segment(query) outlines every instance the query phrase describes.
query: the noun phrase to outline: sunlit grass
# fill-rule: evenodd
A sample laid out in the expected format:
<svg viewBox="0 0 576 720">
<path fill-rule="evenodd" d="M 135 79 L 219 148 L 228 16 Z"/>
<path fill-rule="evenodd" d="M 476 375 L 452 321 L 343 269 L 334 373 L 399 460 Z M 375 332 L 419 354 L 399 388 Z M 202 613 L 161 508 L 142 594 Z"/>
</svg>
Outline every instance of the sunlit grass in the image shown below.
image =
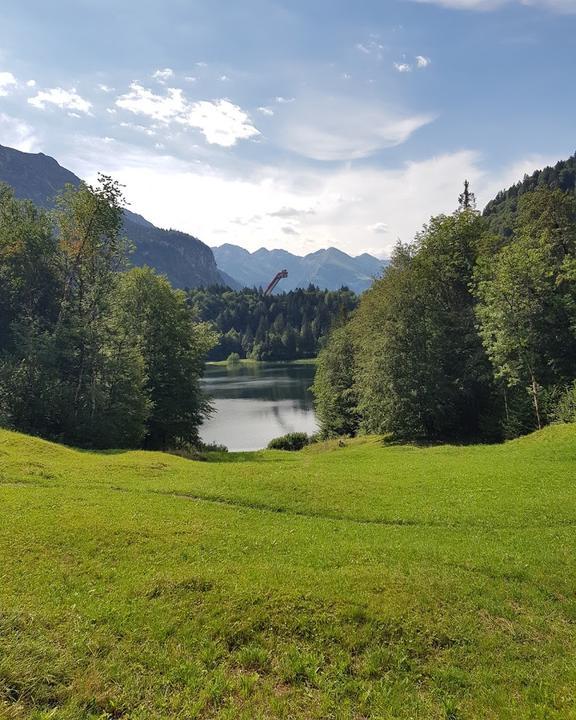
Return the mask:
<svg viewBox="0 0 576 720">
<path fill-rule="evenodd" d="M 45 719 L 170 718 L 573 718 L 576 705 L 576 428 L 563 425 L 502 446 L 446 447 L 384 447 L 374 438 L 312 446 L 300 453 L 266 452 L 213 456 L 210 462 L 195 462 L 159 453 L 131 452 L 89 454 L 8 432 L 0 432 L 0 717 Z"/>
</svg>

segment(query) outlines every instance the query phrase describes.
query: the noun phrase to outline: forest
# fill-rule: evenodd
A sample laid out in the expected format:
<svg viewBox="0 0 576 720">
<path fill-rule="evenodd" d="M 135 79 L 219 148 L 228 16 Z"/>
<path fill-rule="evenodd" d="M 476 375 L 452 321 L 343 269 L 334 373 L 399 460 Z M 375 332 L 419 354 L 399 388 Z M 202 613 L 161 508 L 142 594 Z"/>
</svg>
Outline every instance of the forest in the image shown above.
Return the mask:
<svg viewBox="0 0 576 720">
<path fill-rule="evenodd" d="M 307 288 L 266 296 L 258 289 L 246 288 L 238 292 L 225 287 L 196 288 L 188 291 L 188 299 L 194 314 L 200 321 L 211 323 L 219 335 L 219 343 L 210 350 L 209 360 L 225 360 L 234 352 L 242 358 L 250 358 L 256 360 L 277 361 L 316 357 L 333 324 L 344 320 L 357 305 L 357 296 L 347 288 L 336 291 L 321 290 L 312 285 Z"/>
<path fill-rule="evenodd" d="M 482 216 L 475 208 L 474 197 L 467 184 L 454 214 L 433 217 L 411 244 L 398 244 L 385 274 L 362 296 L 357 310 L 348 322 L 335 329 L 320 356 L 314 388 L 318 416 L 323 437 L 375 433 L 410 441 L 496 441 L 525 434 L 552 422 L 576 422 L 576 203 L 573 174 L 569 185 L 565 164 L 549 171 L 544 184 L 528 177 L 509 194 L 502 193 Z M 547 186 L 557 176 L 564 178 L 567 187 Z"/>
<path fill-rule="evenodd" d="M 163 449 L 198 444 L 198 428 L 210 408 L 199 387 L 206 355 L 218 338 L 208 325 L 196 322 L 182 291 L 174 291 L 166 279 L 147 268 L 126 269 L 129 249 L 123 236 L 122 193 L 118 183 L 103 175 L 97 187 L 69 185 L 59 198 L 54 212 L 41 210 L 28 201 L 17 201 L 8 185 L 0 185 L 0 419 L 1 426 L 82 447 L 139 447 Z"/>
</svg>

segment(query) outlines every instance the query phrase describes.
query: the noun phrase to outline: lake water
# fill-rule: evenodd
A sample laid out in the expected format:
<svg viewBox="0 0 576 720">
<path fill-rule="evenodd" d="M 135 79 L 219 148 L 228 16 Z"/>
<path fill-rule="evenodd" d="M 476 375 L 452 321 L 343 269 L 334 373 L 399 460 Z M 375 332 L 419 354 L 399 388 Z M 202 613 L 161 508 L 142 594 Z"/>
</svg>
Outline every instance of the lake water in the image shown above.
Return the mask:
<svg viewBox="0 0 576 720">
<path fill-rule="evenodd" d="M 265 448 L 271 439 L 295 431 L 314 433 L 317 429 L 310 388 L 314 378 L 315 365 L 298 365 L 283 363 L 258 363 L 249 365 L 207 366 L 202 388 L 211 396 L 216 413 L 201 426 L 200 434 L 203 441 L 207 443 L 215 442 L 227 446 L 230 451 L 253 450 Z"/>
</svg>

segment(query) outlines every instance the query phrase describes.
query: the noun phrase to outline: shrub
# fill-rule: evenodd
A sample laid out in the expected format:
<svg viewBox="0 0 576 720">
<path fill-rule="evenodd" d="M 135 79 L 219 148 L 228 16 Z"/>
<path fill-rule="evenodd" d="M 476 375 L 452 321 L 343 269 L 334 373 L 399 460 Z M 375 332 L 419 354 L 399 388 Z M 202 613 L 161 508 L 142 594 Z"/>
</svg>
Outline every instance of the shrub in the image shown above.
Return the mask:
<svg viewBox="0 0 576 720">
<path fill-rule="evenodd" d="M 576 380 L 571 385 L 566 388 L 558 400 L 552 413 L 552 418 L 554 422 L 563 423 L 572 423 L 576 422 Z"/>
<path fill-rule="evenodd" d="M 271 440 L 268 445 L 268 449 L 284 450 L 289 451 L 299 451 L 311 442 L 311 440 L 307 434 L 302 432 L 293 432 Z"/>
<path fill-rule="evenodd" d="M 227 363 L 230 364 L 238 364 L 240 361 L 240 355 L 235 352 L 231 352 L 227 358 Z"/>
</svg>

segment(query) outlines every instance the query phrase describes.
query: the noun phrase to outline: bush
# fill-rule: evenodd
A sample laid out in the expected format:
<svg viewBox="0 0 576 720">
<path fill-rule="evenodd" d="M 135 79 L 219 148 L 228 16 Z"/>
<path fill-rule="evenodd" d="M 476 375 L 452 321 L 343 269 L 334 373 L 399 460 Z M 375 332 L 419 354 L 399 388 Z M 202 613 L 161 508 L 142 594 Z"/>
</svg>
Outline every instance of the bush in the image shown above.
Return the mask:
<svg viewBox="0 0 576 720">
<path fill-rule="evenodd" d="M 564 390 L 556 404 L 552 414 L 553 421 L 559 423 L 572 423 L 576 422 L 576 380 L 569 387 Z"/>
<path fill-rule="evenodd" d="M 302 449 L 311 442 L 311 438 L 305 433 L 301 432 L 293 432 L 277 438 L 275 438 L 269 442 L 268 449 L 284 450 L 289 451 L 298 451 Z"/>
<path fill-rule="evenodd" d="M 231 352 L 227 358 L 227 363 L 230 364 L 238 364 L 240 361 L 240 355 L 235 352 Z"/>
</svg>

